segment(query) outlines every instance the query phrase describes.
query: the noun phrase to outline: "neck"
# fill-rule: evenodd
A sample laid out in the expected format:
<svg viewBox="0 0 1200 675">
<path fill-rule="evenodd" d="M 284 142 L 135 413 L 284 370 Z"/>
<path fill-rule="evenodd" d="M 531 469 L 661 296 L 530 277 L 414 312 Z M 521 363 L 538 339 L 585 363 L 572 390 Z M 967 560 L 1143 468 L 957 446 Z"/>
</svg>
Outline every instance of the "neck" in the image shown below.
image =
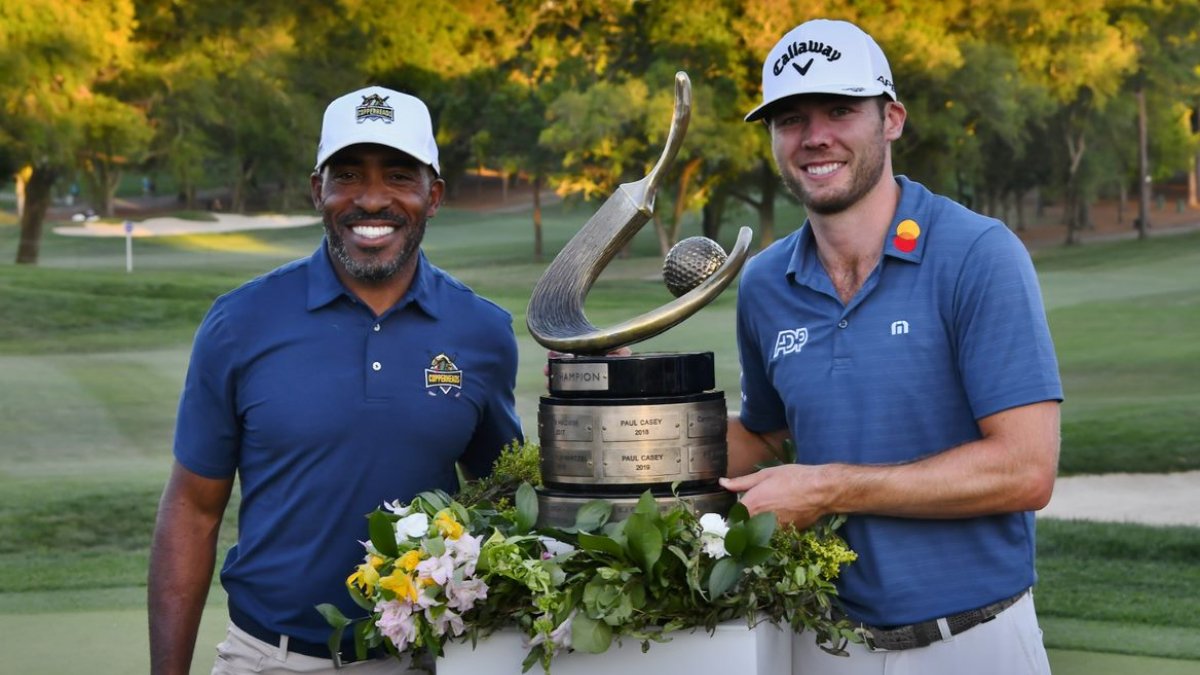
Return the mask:
<svg viewBox="0 0 1200 675">
<path fill-rule="evenodd" d="M 835 214 L 810 214 L 809 219 L 822 261 L 826 264 L 844 265 L 848 262 L 869 259 L 874 262 L 882 250 L 882 243 L 896 211 L 900 196 L 900 190 L 890 170 L 885 170 L 875 187 L 850 208 Z"/>
<path fill-rule="evenodd" d="M 412 262 L 399 270 L 389 278 L 377 281 L 362 280 L 351 276 L 339 266 L 335 266 L 336 272 L 343 285 L 372 310 L 376 316 L 380 316 L 399 302 L 411 287 L 417 267 L 415 257 Z"/>
</svg>

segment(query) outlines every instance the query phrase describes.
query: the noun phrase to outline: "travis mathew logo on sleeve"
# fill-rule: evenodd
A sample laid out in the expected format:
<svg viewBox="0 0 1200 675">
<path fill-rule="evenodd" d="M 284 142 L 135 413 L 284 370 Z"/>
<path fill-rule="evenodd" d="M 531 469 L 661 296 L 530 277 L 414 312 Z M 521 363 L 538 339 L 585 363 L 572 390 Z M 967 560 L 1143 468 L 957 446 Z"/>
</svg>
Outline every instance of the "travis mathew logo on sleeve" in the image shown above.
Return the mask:
<svg viewBox="0 0 1200 675">
<path fill-rule="evenodd" d="M 388 97 L 382 97 L 376 94 L 364 96 L 362 104 L 356 107 L 356 122 L 361 123 L 366 120 L 377 119 L 389 124 L 394 121 L 394 109 L 387 102 Z"/>
<path fill-rule="evenodd" d="M 806 75 L 815 58 L 810 58 L 803 66 L 791 62 L 806 54 L 810 54 L 823 56 L 830 62 L 841 59 L 842 53 L 831 46 L 819 41 L 810 40 L 801 42 L 792 42 L 783 53 L 775 62 L 773 68 L 774 75 L 779 76 L 790 62 L 794 69 L 802 76 Z"/>
</svg>

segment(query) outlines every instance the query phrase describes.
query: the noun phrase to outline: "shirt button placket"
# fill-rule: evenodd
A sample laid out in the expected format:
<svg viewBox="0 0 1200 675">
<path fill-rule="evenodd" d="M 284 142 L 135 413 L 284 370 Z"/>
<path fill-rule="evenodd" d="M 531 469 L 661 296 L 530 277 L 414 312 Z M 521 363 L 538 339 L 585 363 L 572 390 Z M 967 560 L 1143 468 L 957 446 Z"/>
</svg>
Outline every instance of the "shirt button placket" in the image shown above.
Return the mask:
<svg viewBox="0 0 1200 675">
<path fill-rule="evenodd" d="M 367 398 L 386 398 L 387 387 L 386 382 L 387 378 L 383 377 L 382 373 L 384 366 L 382 357 L 386 354 L 381 322 L 377 321 L 371 323 L 366 335 L 366 344 L 365 361 L 369 370 L 366 376 L 365 390 Z"/>
</svg>

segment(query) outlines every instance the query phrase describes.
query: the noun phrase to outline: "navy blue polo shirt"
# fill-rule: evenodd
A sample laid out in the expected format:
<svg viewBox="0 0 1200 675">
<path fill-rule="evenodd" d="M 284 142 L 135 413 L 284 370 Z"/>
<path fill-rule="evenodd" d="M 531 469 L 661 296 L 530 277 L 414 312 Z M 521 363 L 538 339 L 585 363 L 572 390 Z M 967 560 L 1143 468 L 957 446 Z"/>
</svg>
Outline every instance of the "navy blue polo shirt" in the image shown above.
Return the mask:
<svg viewBox="0 0 1200 675">
<path fill-rule="evenodd" d="M 891 464 L 913 461 L 982 437 L 976 420 L 1013 407 L 1062 398 L 1057 363 L 1033 266 L 1023 243 L 1000 221 L 979 215 L 900 176 L 901 199 L 886 238 L 880 262 L 851 302 L 843 304 L 818 257 L 810 224 L 764 250 L 745 266 L 738 293 L 738 340 L 742 369 L 742 423 L 760 433 L 788 428 L 796 442 L 799 463 Z M 930 520 L 858 515 L 850 517 L 842 532 L 860 558 L 844 570 L 838 589 L 849 614 L 873 626 L 903 625 L 977 608 L 1019 592 L 1034 583 L 1034 514 L 1015 513 L 968 519 Z"/>
<path fill-rule="evenodd" d="M 349 616 L 362 614 L 349 598 L 343 582 L 365 555 L 359 540 L 368 539 L 366 516 L 386 500 L 408 500 L 420 491 L 438 488 L 453 492 L 457 486 L 454 463 L 461 460 L 474 475 L 485 475 L 504 444 L 523 437 L 514 406 L 517 347 L 509 313 L 479 296 L 421 256 L 411 289 L 395 306 L 379 317 L 344 288 L 334 272 L 324 241 L 312 257 L 292 262 L 217 299 L 197 332 L 179 409 L 174 450 L 176 459 L 189 470 L 209 478 L 239 477 L 241 494 L 237 542 L 228 553 L 221 576 L 232 609 L 270 630 L 309 642 L 325 643 L 331 630 L 313 606 L 329 601 Z"/>
</svg>

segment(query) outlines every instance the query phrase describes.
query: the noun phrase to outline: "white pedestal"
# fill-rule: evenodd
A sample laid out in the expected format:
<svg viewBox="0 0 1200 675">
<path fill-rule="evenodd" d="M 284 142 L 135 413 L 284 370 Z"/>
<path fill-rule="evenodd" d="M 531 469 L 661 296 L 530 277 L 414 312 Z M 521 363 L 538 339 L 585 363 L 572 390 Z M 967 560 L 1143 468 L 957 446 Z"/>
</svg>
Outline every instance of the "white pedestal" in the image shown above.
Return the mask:
<svg viewBox="0 0 1200 675">
<path fill-rule="evenodd" d="M 640 641 L 626 639 L 619 646 L 615 641 L 603 655 L 575 652 L 555 655 L 551 663 L 551 675 L 659 675 L 717 673 L 732 675 L 776 675 L 792 673 L 791 633 L 765 623 L 751 630 L 741 620 L 719 624 L 711 637 L 704 629 L 672 632 L 670 642 L 651 642 L 649 650 L 643 654 Z M 436 665 L 438 675 L 519 675 L 528 650 L 522 646 L 522 635 L 515 630 L 503 630 L 478 643 L 473 651 L 469 642 L 446 644 L 444 657 Z M 529 675 L 541 675 L 541 666 L 535 664 Z"/>
</svg>

